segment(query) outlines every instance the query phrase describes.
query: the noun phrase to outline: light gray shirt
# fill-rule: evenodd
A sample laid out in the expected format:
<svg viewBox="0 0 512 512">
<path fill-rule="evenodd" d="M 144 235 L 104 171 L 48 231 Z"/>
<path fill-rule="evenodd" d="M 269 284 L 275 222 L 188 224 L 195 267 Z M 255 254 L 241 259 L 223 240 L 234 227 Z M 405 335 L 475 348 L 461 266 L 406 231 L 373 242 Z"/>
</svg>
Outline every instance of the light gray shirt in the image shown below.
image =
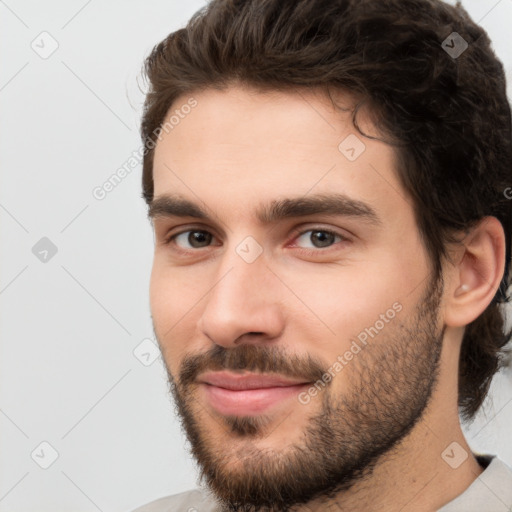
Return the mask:
<svg viewBox="0 0 512 512">
<path fill-rule="evenodd" d="M 475 455 L 480 465 L 485 468 L 484 470 L 463 493 L 442 507 L 438 512 L 512 512 L 512 469 L 495 455 Z M 209 491 L 196 489 L 160 499 L 138 508 L 132 512 L 221 512 L 222 510 Z"/>
</svg>

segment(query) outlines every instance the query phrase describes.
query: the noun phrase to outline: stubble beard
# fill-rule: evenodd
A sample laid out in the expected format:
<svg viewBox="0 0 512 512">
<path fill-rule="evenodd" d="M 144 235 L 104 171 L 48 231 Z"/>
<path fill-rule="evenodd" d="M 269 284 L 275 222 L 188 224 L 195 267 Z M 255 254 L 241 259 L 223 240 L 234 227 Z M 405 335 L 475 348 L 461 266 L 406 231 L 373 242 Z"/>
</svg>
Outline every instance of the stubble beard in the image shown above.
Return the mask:
<svg viewBox="0 0 512 512">
<path fill-rule="evenodd" d="M 203 370 L 243 370 L 280 373 L 305 377 L 314 382 L 326 372 L 311 356 L 299 358 L 283 354 L 279 349 L 249 344 L 226 349 L 217 345 L 205 354 L 185 357 L 177 379 L 168 371 L 170 387 L 183 428 L 200 471 L 200 482 L 207 485 L 225 512 L 267 512 L 308 510 L 307 503 L 320 498 L 332 502 L 355 484 L 369 478 L 379 460 L 408 435 L 420 419 L 432 395 L 437 381 L 444 329 L 437 328 L 437 318 L 443 283 L 431 282 L 413 318 L 403 323 L 396 318 L 341 371 L 349 390 L 335 397 L 330 386 L 309 403 L 313 407 L 320 407 L 318 412 L 308 417 L 300 439 L 292 440 L 279 451 L 259 448 L 255 445 L 273 434 L 286 419 L 276 422 L 272 416 L 234 416 L 214 418 L 198 401 L 195 379 Z M 211 424 L 215 419 L 223 429 L 215 438 Z M 308 410 L 309 405 L 301 405 L 297 400 L 297 406 Z"/>
</svg>

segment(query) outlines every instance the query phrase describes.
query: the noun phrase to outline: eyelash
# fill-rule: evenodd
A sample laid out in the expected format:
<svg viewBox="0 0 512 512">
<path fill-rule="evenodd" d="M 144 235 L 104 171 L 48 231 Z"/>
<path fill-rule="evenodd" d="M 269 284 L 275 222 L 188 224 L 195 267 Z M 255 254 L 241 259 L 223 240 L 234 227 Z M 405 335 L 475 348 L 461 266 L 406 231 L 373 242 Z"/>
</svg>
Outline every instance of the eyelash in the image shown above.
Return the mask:
<svg viewBox="0 0 512 512">
<path fill-rule="evenodd" d="M 294 240 L 309 232 L 320 232 L 332 235 L 341 239 L 338 243 L 342 242 L 349 241 L 347 237 L 335 231 L 318 226 L 302 231 L 298 230 L 293 234 Z M 201 228 L 191 228 L 172 234 L 164 239 L 164 245 L 170 245 L 176 237 L 183 234 L 197 231 L 212 234 L 208 231 Z M 308 249 L 306 248 L 296 247 L 299 251 L 311 254 L 312 253 L 327 252 L 332 246 L 325 248 Z M 185 250 L 176 245 L 177 252 L 188 254 L 191 252 L 196 252 L 203 248 Z M 333 243 L 333 247 L 336 243 L 336 242 Z"/>
</svg>

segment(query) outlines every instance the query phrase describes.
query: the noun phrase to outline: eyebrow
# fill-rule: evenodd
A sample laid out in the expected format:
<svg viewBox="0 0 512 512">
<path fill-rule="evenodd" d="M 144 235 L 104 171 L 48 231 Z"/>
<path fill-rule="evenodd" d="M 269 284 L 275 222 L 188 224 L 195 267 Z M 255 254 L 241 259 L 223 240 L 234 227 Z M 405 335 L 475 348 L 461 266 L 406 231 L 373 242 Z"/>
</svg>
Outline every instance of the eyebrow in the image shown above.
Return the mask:
<svg viewBox="0 0 512 512">
<path fill-rule="evenodd" d="M 278 199 L 260 207 L 256 212 L 256 217 L 261 224 L 266 225 L 275 223 L 281 220 L 318 214 L 357 217 L 375 225 L 382 225 L 381 221 L 375 210 L 369 205 L 359 200 L 352 199 L 344 194 L 318 194 L 305 197 Z M 167 217 L 190 217 L 211 220 L 207 212 L 196 203 L 177 195 L 169 195 L 165 194 L 154 198 L 149 205 L 148 218 Z"/>
</svg>

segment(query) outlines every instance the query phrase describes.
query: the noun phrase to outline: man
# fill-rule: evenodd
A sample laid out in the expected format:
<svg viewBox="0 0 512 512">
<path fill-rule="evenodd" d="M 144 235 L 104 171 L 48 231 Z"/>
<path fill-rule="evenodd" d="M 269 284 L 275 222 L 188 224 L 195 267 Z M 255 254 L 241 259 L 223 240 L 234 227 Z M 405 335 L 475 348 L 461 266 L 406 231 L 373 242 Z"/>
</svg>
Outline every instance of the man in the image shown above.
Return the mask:
<svg viewBox="0 0 512 512">
<path fill-rule="evenodd" d="M 186 28 L 174 32 L 153 49 L 144 66 L 150 84 L 141 128 L 146 149 L 142 183 L 155 233 L 155 251 L 150 290 L 153 323 L 182 423 L 201 473 L 203 488 L 159 500 L 137 511 L 475 511 L 495 512 L 512 510 L 512 470 L 494 454 L 473 453 L 462 432 L 459 418 L 470 421 L 483 402 L 494 374 L 503 364 L 503 348 L 509 339 L 500 303 L 505 301 L 510 277 L 512 202 L 506 196 L 511 183 L 512 148 L 511 119 L 503 71 L 486 34 L 462 9 L 436 0 L 214 0 L 194 16 Z"/>
</svg>

